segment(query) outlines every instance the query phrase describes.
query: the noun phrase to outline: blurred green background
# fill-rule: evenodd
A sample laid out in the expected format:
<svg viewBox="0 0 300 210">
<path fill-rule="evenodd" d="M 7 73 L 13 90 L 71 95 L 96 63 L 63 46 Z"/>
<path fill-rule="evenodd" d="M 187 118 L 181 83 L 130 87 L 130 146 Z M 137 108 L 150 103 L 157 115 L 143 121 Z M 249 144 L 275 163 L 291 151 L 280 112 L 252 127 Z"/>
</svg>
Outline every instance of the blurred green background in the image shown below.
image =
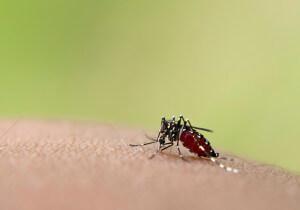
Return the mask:
<svg viewBox="0 0 300 210">
<path fill-rule="evenodd" d="M 214 129 L 215 134 L 207 134 L 215 146 L 238 155 L 278 165 L 300 173 L 300 137 L 300 104 L 300 1 L 259 0 L 239 1 L 235 0 L 221 1 L 198 0 L 186 1 L 155 1 L 132 0 L 125 1 L 85 0 L 63 1 L 59 0 L 45 1 L 30 0 L 28 1 L 1 1 L 0 6 L 0 67 L 1 71 L 0 84 L 0 114 L 2 118 L 13 117 L 40 118 L 81 119 L 117 123 L 157 130 L 162 115 L 169 116 L 182 114 L 197 125 Z"/>
</svg>

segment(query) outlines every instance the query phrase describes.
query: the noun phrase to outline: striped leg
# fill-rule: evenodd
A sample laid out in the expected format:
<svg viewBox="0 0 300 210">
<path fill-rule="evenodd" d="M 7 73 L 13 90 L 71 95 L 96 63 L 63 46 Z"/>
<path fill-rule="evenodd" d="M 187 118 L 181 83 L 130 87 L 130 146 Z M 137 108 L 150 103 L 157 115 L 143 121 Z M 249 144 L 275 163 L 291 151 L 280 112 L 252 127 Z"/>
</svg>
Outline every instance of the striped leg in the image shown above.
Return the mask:
<svg viewBox="0 0 300 210">
<path fill-rule="evenodd" d="M 215 158 L 210 156 L 205 150 L 203 146 L 200 145 L 199 147 L 207 156 L 210 160 L 212 162 L 217 165 L 221 168 L 228 172 L 238 173 L 239 171 L 239 170 L 234 168 L 225 166 L 225 165 L 220 162 Z"/>
<path fill-rule="evenodd" d="M 153 142 L 149 142 L 140 144 L 129 144 L 129 146 L 134 146 L 132 147 L 139 146 L 144 146 L 150 144 L 156 143 L 158 141 L 151 141 Z"/>
</svg>

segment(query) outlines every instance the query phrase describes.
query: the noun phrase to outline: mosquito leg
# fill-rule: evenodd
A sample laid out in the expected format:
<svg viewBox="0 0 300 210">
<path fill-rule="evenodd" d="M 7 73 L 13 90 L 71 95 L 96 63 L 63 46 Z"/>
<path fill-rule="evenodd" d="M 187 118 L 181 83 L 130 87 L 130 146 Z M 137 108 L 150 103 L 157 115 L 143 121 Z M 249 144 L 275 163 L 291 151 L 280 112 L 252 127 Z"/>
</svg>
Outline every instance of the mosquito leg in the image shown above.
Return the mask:
<svg viewBox="0 0 300 210">
<path fill-rule="evenodd" d="M 153 141 L 145 143 L 139 144 L 129 144 L 129 146 L 144 146 L 149 144 L 158 143 L 159 141 L 160 136 L 162 131 L 163 126 L 164 118 L 162 118 L 162 124 L 160 130 L 156 139 L 150 137 L 146 134 L 145 133 L 146 138 L 150 139 L 151 140 Z"/>
<path fill-rule="evenodd" d="M 186 120 L 190 127 L 192 127 L 192 126 L 189 119 Z"/>
<path fill-rule="evenodd" d="M 157 148 L 156 152 L 149 157 L 149 159 L 153 159 L 151 158 L 155 157 L 155 155 L 168 148 L 172 146 L 173 146 L 173 142 L 172 141 L 167 143 L 162 143 L 159 141 L 157 141 Z M 161 139 L 162 138 L 165 139 L 166 137 L 166 135 L 162 135 Z"/>
<path fill-rule="evenodd" d="M 137 146 L 144 146 L 150 144 L 156 143 L 158 141 L 152 141 L 154 142 L 150 142 L 139 144 L 129 144 L 129 146 L 134 146 L 132 147 Z"/>
<path fill-rule="evenodd" d="M 196 129 L 205 131 L 209 132 L 213 132 L 213 130 L 205 128 L 198 127 L 194 126 L 192 126 L 190 121 L 189 120 L 188 118 L 186 121 L 191 129 Z"/>
<path fill-rule="evenodd" d="M 183 116 L 181 114 L 179 117 L 180 124 L 182 120 L 184 124 L 186 122 Z"/>
<path fill-rule="evenodd" d="M 179 140 L 183 131 L 184 127 L 186 126 L 184 122 L 184 125 L 182 125 L 179 131 L 178 139 L 177 140 L 177 144 Z"/>
<path fill-rule="evenodd" d="M 163 147 L 160 151 L 166 150 L 167 149 L 172 146 L 173 146 L 173 142 L 169 142 L 169 143 L 164 144 L 169 146 L 167 146 Z"/>
<path fill-rule="evenodd" d="M 186 121 L 190 127 L 192 130 L 193 128 L 193 127 L 190 122 L 188 118 Z"/>
<path fill-rule="evenodd" d="M 161 146 L 162 146 L 159 141 L 155 143 L 157 143 L 158 144 L 156 152 L 152 154 L 149 158 L 150 159 L 154 158 L 156 155 L 157 154 L 160 152 L 161 152 Z"/>
<path fill-rule="evenodd" d="M 239 171 L 240 170 L 230 167 L 226 166 L 215 158 L 215 157 L 210 156 L 206 151 L 203 146 L 200 145 L 199 147 L 206 155 L 209 160 L 213 163 L 217 165 L 222 169 L 223 169 L 227 172 L 229 172 L 238 173 Z"/>
<path fill-rule="evenodd" d="M 178 138 L 176 146 L 178 153 L 181 159 L 182 157 L 183 159 L 183 156 L 180 150 L 179 145 L 179 140 Z"/>
</svg>

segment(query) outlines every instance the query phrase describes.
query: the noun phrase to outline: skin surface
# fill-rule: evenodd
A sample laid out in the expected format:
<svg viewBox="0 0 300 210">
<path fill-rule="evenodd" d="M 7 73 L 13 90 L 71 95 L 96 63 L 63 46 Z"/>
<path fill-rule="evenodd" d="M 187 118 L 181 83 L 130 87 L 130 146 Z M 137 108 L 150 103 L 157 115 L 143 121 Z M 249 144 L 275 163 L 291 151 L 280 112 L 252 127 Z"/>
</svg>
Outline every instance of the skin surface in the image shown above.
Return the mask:
<svg viewBox="0 0 300 210">
<path fill-rule="evenodd" d="M 184 150 L 185 160 L 179 158 L 174 148 L 156 156 L 152 159 L 147 158 L 155 151 L 155 146 L 129 148 L 128 143 L 142 143 L 147 141 L 142 130 L 132 129 L 110 125 L 55 121 L 19 121 L 5 133 L 14 121 L 7 120 L 0 122 L 1 133 L 5 132 L 0 141 L 0 209 L 106 209 L 138 209 L 164 209 L 168 210 L 185 209 L 274 209 L 299 209 L 300 203 L 300 184 L 299 177 L 272 166 L 264 165 L 228 155 L 224 155 L 227 160 L 221 159 L 224 164 L 240 169 L 240 173 L 236 174 L 226 172 L 210 162 L 196 157 Z"/>
</svg>

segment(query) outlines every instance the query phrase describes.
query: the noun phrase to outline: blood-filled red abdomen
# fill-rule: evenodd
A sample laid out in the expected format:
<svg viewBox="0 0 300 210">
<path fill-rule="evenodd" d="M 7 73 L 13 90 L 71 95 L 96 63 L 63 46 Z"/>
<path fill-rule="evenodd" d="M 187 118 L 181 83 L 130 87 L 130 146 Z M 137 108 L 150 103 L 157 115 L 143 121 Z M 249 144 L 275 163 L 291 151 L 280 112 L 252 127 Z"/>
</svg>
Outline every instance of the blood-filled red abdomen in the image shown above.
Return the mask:
<svg viewBox="0 0 300 210">
<path fill-rule="evenodd" d="M 209 143 L 205 138 L 204 136 L 196 132 L 186 130 L 184 131 L 183 131 L 180 137 L 180 141 L 182 142 L 183 146 L 187 148 L 191 152 L 196 154 L 201 157 L 213 156 L 214 158 L 216 155 L 216 154 L 212 148 Z M 205 153 L 202 148 L 201 150 L 201 145 L 203 149 L 204 147 Z"/>
</svg>

